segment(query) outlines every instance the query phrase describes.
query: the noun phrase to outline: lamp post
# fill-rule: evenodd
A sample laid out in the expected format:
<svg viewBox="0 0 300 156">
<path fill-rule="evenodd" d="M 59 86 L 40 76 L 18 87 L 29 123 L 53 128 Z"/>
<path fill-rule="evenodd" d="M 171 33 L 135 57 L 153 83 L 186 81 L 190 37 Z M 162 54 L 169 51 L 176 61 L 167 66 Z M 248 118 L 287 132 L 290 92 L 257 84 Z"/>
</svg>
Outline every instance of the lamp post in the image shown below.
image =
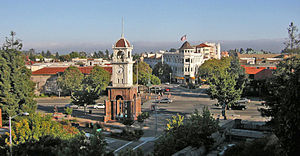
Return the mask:
<svg viewBox="0 0 300 156">
<path fill-rule="evenodd" d="M 11 119 L 15 118 L 15 117 L 20 115 L 24 115 L 28 116 L 30 114 L 27 112 L 23 112 L 25 113 L 21 113 L 11 117 L 9 117 L 9 128 L 10 142 L 10 155 L 12 156 L 12 142 L 11 129 Z"/>
</svg>

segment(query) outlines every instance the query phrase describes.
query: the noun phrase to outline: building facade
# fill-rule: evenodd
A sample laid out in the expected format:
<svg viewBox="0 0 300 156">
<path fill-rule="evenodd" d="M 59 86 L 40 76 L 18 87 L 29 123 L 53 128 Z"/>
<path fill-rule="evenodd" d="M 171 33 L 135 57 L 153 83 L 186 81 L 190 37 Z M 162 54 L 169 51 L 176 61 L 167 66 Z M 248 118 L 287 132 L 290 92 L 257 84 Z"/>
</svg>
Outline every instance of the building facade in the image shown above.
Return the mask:
<svg viewBox="0 0 300 156">
<path fill-rule="evenodd" d="M 212 43 L 206 42 L 195 46 L 191 46 L 189 42 L 185 41 L 183 44 L 176 52 L 164 52 L 162 55 L 162 62 L 168 64 L 171 68 L 173 72 L 172 73 L 172 77 L 173 81 L 175 81 L 179 83 L 195 83 L 196 77 L 198 73 L 198 69 L 206 60 L 213 59 L 220 59 L 221 57 L 221 48 L 219 43 Z M 148 58 L 148 60 L 150 59 L 152 58 Z"/>
</svg>

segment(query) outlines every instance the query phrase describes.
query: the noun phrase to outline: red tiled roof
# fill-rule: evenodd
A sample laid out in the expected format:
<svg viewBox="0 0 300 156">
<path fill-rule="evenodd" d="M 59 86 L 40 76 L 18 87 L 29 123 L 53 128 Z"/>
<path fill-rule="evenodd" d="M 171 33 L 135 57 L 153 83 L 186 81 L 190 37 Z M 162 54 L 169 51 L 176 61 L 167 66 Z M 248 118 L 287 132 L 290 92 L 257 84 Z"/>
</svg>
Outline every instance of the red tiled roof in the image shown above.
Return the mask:
<svg viewBox="0 0 300 156">
<path fill-rule="evenodd" d="M 275 70 L 277 68 L 275 67 L 267 67 L 269 68 L 265 67 L 261 67 L 257 68 L 258 67 L 247 67 L 244 65 L 241 66 L 245 68 L 246 75 L 247 74 L 256 74 L 262 71 L 262 70 L 269 69 Z"/>
<path fill-rule="evenodd" d="M 54 75 L 58 73 L 59 72 L 63 72 L 69 67 L 45 67 L 36 71 L 32 72 L 32 75 Z M 84 74 L 90 74 L 91 70 L 92 72 L 93 67 L 91 66 L 87 67 L 78 67 L 80 71 Z M 112 67 L 103 67 L 105 70 L 111 73 L 112 73 Z"/>
<path fill-rule="evenodd" d="M 206 47 L 212 47 L 203 43 L 200 44 L 195 47 L 199 48 Z"/>
<path fill-rule="evenodd" d="M 130 47 L 130 45 L 129 41 L 124 38 L 119 39 L 116 43 L 115 46 L 116 47 Z M 125 42 L 126 42 L 126 43 L 125 44 Z"/>
</svg>

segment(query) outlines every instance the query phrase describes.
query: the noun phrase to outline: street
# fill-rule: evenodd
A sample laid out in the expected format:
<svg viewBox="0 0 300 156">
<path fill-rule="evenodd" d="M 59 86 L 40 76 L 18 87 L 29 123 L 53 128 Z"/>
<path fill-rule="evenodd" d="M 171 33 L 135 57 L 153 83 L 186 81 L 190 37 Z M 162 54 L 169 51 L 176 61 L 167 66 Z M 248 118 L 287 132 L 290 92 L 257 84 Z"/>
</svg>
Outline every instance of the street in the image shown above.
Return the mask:
<svg viewBox="0 0 300 156">
<path fill-rule="evenodd" d="M 205 94 L 205 89 L 190 90 L 174 85 L 162 86 L 165 87 L 169 87 L 171 95 L 172 103 L 157 103 L 157 115 L 155 115 L 155 111 L 151 111 L 151 106 L 155 100 L 156 95 L 152 96 L 152 99 L 146 102 L 142 106 L 142 111 L 148 111 L 150 114 L 150 118 L 145 121 L 144 126 L 144 135 L 140 140 L 136 141 L 128 141 L 107 137 L 108 146 L 110 150 L 115 150 L 116 153 L 124 149 L 129 148 L 135 149 L 140 148 L 146 153 L 152 152 L 156 138 L 162 134 L 165 128 L 167 123 L 166 119 L 170 119 L 174 115 L 178 114 L 183 115 L 186 117 L 190 114 L 197 108 L 201 114 L 203 106 L 207 106 L 212 114 L 216 119 L 219 115 L 222 120 L 221 114 L 221 109 L 213 105 L 218 102 L 215 100 L 211 100 L 207 94 Z M 261 102 L 251 98 L 251 102 L 247 104 L 248 109 L 244 110 L 226 110 L 228 120 L 238 118 L 245 120 L 254 121 L 265 121 L 266 119 L 260 116 L 260 114 L 257 109 L 262 107 Z M 63 112 L 64 106 L 69 103 L 69 98 L 44 98 L 37 99 L 38 103 L 38 111 L 53 113 L 53 106 L 57 105 L 59 109 L 59 112 Z M 94 112 L 91 114 L 84 115 L 82 108 L 73 111 L 73 116 L 100 121 L 104 114 L 103 109 L 98 110 L 88 107 Z M 136 128 L 139 124 L 135 124 Z"/>
</svg>

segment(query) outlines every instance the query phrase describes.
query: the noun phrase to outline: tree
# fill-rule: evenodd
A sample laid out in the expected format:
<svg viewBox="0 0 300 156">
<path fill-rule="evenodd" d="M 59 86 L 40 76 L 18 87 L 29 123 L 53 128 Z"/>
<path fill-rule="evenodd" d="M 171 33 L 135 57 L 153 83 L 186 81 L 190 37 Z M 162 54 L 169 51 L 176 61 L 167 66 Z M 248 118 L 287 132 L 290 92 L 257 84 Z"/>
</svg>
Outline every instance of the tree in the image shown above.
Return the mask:
<svg viewBox="0 0 300 156">
<path fill-rule="evenodd" d="M 78 52 L 71 52 L 69 55 L 71 59 L 74 58 L 79 58 L 80 56 Z"/>
<path fill-rule="evenodd" d="M 48 50 L 47 50 L 46 54 L 46 58 L 51 58 L 52 56 L 51 52 Z"/>
<path fill-rule="evenodd" d="M 79 90 L 80 90 L 82 86 L 82 82 L 84 78 L 84 76 L 78 68 L 74 66 L 71 66 L 67 68 L 62 75 L 58 78 L 58 82 L 59 84 L 62 88 L 70 93 L 71 97 L 73 97 L 73 95 L 74 91 Z"/>
<path fill-rule="evenodd" d="M 245 52 L 243 48 L 240 48 L 240 53 L 242 54 L 246 53 Z"/>
<path fill-rule="evenodd" d="M 103 58 L 108 59 L 109 59 L 109 52 L 107 48 L 105 51 L 105 57 Z"/>
<path fill-rule="evenodd" d="M 44 135 L 36 139 L 31 139 L 23 143 L 17 144 L 13 148 L 14 155 L 30 155 L 41 156 L 45 155 L 54 156 L 79 156 L 102 155 L 112 155 L 112 153 L 106 152 L 109 150 L 106 148 L 107 144 L 102 132 L 98 132 L 94 129 L 88 137 L 84 132 L 78 133 L 69 139 L 65 139 L 51 135 Z M 7 147 L 5 152 L 2 150 L 0 154 L 5 155 L 9 149 Z"/>
<path fill-rule="evenodd" d="M 82 58 L 86 58 L 87 56 L 86 52 L 82 51 L 83 52 L 79 52 L 79 57 Z"/>
<path fill-rule="evenodd" d="M 63 139 L 69 139 L 73 137 L 78 133 L 79 133 L 78 129 L 75 128 L 67 125 L 63 125 L 57 122 L 52 120 L 52 116 L 50 115 L 43 115 L 39 113 L 32 113 L 28 117 L 24 117 L 14 123 L 12 129 L 12 138 L 13 144 L 25 143 L 26 142 L 30 140 L 38 140 L 40 137 L 49 135 L 55 137 L 57 137 Z M 5 141 L 8 145 L 9 141 L 9 133 L 6 133 L 6 137 Z"/>
<path fill-rule="evenodd" d="M 74 96 L 72 96 L 72 103 L 77 105 L 81 105 L 87 106 L 84 104 L 90 105 L 95 104 L 95 100 L 98 99 L 102 91 L 104 91 L 108 85 L 110 81 L 110 73 L 105 70 L 104 68 L 98 66 L 94 66 L 89 76 L 87 76 L 82 82 L 81 87 L 82 88 L 75 91 Z"/>
<path fill-rule="evenodd" d="M 60 57 L 58 52 L 56 52 L 55 57 L 55 59 L 59 59 L 59 57 Z"/>
<path fill-rule="evenodd" d="M 41 55 L 44 57 L 46 57 L 44 50 L 43 52 L 42 50 Z"/>
<path fill-rule="evenodd" d="M 279 139 L 280 143 L 287 155 L 298 155 L 300 147 L 300 107 L 299 103 L 300 97 L 300 57 L 299 55 L 296 57 L 289 58 L 279 63 L 275 72 L 275 77 L 268 82 L 268 86 L 265 97 L 266 101 L 266 105 L 269 109 L 262 109 L 261 111 L 263 116 L 271 117 L 271 121 L 269 123 L 273 128 L 276 135 Z"/>
<path fill-rule="evenodd" d="M 154 151 L 154 155 L 171 155 L 180 150 L 188 146 L 197 147 L 205 146 L 208 150 L 214 142 L 211 135 L 219 129 L 218 123 L 211 115 L 207 107 L 205 106 L 201 115 L 196 109 L 191 115 L 191 117 L 187 118 L 186 122 L 183 122 L 183 117 L 179 115 L 172 117 L 168 124 L 169 125 L 165 131 L 159 139 L 155 141 Z"/>
<path fill-rule="evenodd" d="M 172 48 L 168 51 L 171 52 L 176 52 L 176 49 L 174 48 Z"/>
<path fill-rule="evenodd" d="M 136 62 L 133 67 L 133 83 L 136 84 L 137 80 L 137 76 L 136 74 L 138 69 L 138 79 L 139 84 L 145 85 L 149 83 L 148 82 L 150 79 L 150 83 L 156 85 L 160 84 L 161 82 L 159 78 L 154 75 L 152 75 L 152 70 L 148 63 L 142 62 Z"/>
<path fill-rule="evenodd" d="M 31 113 L 35 112 L 36 108 L 36 102 L 34 99 L 34 83 L 30 79 L 31 75 L 31 71 L 25 67 L 24 60 L 21 55 L 21 52 L 14 49 L 9 49 L 14 47 L 6 47 L 5 50 L 0 50 L 0 107 L 3 112 L 3 118 L 7 121 L 9 116 L 12 116 L 23 112 L 27 112 Z"/>
<path fill-rule="evenodd" d="M 16 33 L 12 31 L 10 33 L 11 38 L 6 37 L 6 40 L 4 44 L 3 45 L 3 50 L 9 50 L 7 49 L 17 50 L 21 50 L 23 46 L 23 44 L 22 44 L 20 39 L 15 39 Z"/>
<path fill-rule="evenodd" d="M 243 91 L 245 80 L 243 76 L 240 71 L 241 69 L 240 65 L 233 58 L 229 57 L 230 58 L 223 58 L 220 60 L 215 62 L 220 65 L 217 65 L 215 67 L 211 72 L 211 77 L 208 78 L 208 80 L 210 87 L 208 90 L 208 93 L 212 99 L 217 99 L 219 105 L 222 105 L 222 114 L 224 118 L 225 119 L 226 119 L 225 108 L 229 107 L 232 105 L 234 105 L 237 100 L 239 100 Z"/>
<path fill-rule="evenodd" d="M 80 134 L 82 135 L 78 135 L 70 140 L 64 144 L 64 146 L 61 151 L 57 152 L 60 153 L 57 155 L 65 155 L 69 156 L 70 155 L 75 156 L 79 156 L 104 155 L 108 155 L 106 147 L 107 145 L 106 141 L 102 133 L 101 132 L 97 132 L 96 129 L 93 129 L 93 132 L 89 134 L 91 135 L 89 137 L 85 135 L 85 133 Z"/>
<path fill-rule="evenodd" d="M 170 80 L 170 73 L 172 73 L 172 71 L 171 67 L 167 64 L 163 64 L 160 62 L 156 64 L 153 69 L 153 74 L 159 78 L 162 82 L 169 82 Z"/>
<path fill-rule="evenodd" d="M 288 31 L 288 35 L 289 39 L 285 42 L 284 43 L 286 47 L 286 49 L 293 49 L 299 46 L 300 41 L 299 37 L 300 37 L 298 33 L 297 35 L 298 29 L 293 23 L 292 21 L 287 29 Z"/>
</svg>

